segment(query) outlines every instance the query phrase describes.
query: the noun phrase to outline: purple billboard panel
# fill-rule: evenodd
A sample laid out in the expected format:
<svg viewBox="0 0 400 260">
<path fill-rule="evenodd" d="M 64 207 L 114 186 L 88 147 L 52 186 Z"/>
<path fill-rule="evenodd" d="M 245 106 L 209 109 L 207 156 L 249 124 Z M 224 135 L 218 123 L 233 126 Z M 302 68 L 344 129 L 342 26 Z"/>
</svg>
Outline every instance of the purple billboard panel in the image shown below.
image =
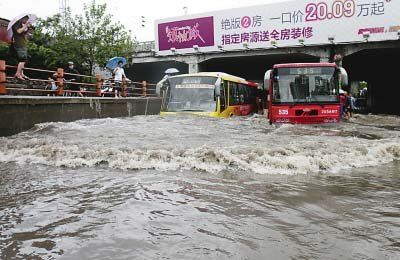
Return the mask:
<svg viewBox="0 0 400 260">
<path fill-rule="evenodd" d="M 209 17 L 206 17 L 172 22 L 164 23 L 158 25 L 158 31 L 159 51 L 171 50 L 169 48 L 183 49 L 188 48 L 192 48 L 194 44 L 200 47 L 214 46 L 214 29 L 213 16 Z"/>
</svg>

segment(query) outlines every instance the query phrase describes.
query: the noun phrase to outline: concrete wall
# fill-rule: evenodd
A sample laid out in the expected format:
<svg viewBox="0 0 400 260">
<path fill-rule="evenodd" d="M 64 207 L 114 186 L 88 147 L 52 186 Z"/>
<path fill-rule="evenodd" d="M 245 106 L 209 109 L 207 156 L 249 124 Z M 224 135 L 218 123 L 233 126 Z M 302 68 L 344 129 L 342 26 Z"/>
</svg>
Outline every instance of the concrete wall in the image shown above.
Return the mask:
<svg viewBox="0 0 400 260">
<path fill-rule="evenodd" d="M 131 117 L 137 115 L 155 115 L 160 113 L 161 99 L 152 97 L 148 98 L 122 98 L 118 99 L 112 98 L 101 98 L 51 97 L 6 96 L 0 96 L 0 136 L 8 136 L 30 129 L 36 124 L 46 122 L 68 122 L 82 119 L 116 117 Z"/>
</svg>

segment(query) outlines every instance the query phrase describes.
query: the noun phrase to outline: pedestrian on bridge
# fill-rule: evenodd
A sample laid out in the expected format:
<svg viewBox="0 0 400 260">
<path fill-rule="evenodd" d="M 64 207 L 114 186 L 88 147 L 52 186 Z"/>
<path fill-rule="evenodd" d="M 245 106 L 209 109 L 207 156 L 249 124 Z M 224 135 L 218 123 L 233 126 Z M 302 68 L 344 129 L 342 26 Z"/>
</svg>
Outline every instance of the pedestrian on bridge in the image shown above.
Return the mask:
<svg viewBox="0 0 400 260">
<path fill-rule="evenodd" d="M 118 61 L 118 63 L 117 67 L 113 70 L 114 78 L 115 90 L 114 88 L 115 93 L 115 97 L 121 97 L 122 87 L 122 81 L 123 79 L 128 80 L 124 72 L 123 65 L 123 61 Z"/>
<path fill-rule="evenodd" d="M 74 68 L 74 62 L 70 61 L 68 62 L 68 66 L 64 71 L 65 73 L 64 78 L 66 82 L 72 83 L 72 84 L 69 84 L 69 88 L 72 92 L 73 91 L 75 92 L 71 94 L 74 96 L 79 96 L 83 97 L 82 93 L 80 92 L 81 90 L 80 86 L 76 84 L 73 84 L 73 83 L 77 83 L 79 78 L 77 75 L 79 75 L 79 71 L 78 70 Z"/>
<path fill-rule="evenodd" d="M 31 22 L 36 18 L 34 16 L 30 17 L 30 15 L 26 15 L 21 18 L 17 17 L 14 21 L 10 22 L 12 33 L 12 40 L 11 49 L 18 61 L 17 72 L 16 70 L 15 77 L 18 79 L 23 80 L 30 79 L 24 74 L 23 70 L 27 61 L 28 57 L 28 41 L 33 29 Z"/>
</svg>

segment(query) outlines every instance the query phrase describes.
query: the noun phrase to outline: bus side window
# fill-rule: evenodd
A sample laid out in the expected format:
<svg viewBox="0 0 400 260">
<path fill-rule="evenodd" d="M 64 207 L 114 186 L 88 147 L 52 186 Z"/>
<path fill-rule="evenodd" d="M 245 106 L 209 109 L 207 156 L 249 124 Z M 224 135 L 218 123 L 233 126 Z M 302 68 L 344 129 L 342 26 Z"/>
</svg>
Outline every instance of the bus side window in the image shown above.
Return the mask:
<svg viewBox="0 0 400 260">
<path fill-rule="evenodd" d="M 226 101 L 226 93 L 225 95 L 226 91 L 226 81 L 224 81 L 221 83 L 220 100 L 221 112 L 224 111 L 226 106 L 225 107 Z"/>
<path fill-rule="evenodd" d="M 238 84 L 233 82 L 230 82 L 230 86 L 229 93 L 230 94 L 229 101 L 230 101 L 229 104 L 232 105 L 238 105 L 239 103 L 239 93 Z"/>
<path fill-rule="evenodd" d="M 245 102 L 245 88 L 243 84 L 239 84 L 238 86 L 238 90 L 239 102 L 240 104 L 244 104 Z"/>
<path fill-rule="evenodd" d="M 277 101 L 279 102 L 281 98 L 280 94 L 280 90 L 279 81 L 274 81 L 273 84 L 273 98 L 272 96 L 273 101 Z"/>
<path fill-rule="evenodd" d="M 248 101 L 251 105 L 252 104 L 256 103 L 256 99 L 255 101 L 257 95 L 258 89 L 253 87 L 248 87 L 249 93 L 249 99 Z M 261 96 L 260 97 L 261 99 Z"/>
<path fill-rule="evenodd" d="M 226 106 L 230 105 L 230 93 L 229 89 L 230 83 L 228 81 L 224 80 L 223 83 L 225 95 L 225 102 Z"/>
<path fill-rule="evenodd" d="M 257 89 L 253 87 L 247 86 L 246 85 L 246 89 L 248 94 L 247 98 L 247 102 L 245 103 L 250 104 L 254 104 L 255 102 L 256 93 L 255 93 Z"/>
</svg>

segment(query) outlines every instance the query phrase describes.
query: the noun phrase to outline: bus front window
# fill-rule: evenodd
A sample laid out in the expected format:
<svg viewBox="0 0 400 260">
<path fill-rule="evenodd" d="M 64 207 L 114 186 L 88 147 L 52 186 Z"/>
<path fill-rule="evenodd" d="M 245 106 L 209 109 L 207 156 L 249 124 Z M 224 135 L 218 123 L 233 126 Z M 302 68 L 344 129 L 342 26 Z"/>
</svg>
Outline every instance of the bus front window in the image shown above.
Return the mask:
<svg viewBox="0 0 400 260">
<path fill-rule="evenodd" d="M 202 112 L 215 112 L 217 107 L 217 103 L 215 97 L 215 83 L 218 79 L 216 77 L 198 76 L 177 76 L 179 77 L 170 78 L 169 83 L 170 85 L 166 111 L 171 112 L 195 111 Z"/>
<path fill-rule="evenodd" d="M 278 68 L 275 75 L 273 86 L 273 103 L 334 103 L 338 102 L 338 94 L 339 88 L 337 70 L 333 67 L 300 67 L 298 68 Z"/>
</svg>

